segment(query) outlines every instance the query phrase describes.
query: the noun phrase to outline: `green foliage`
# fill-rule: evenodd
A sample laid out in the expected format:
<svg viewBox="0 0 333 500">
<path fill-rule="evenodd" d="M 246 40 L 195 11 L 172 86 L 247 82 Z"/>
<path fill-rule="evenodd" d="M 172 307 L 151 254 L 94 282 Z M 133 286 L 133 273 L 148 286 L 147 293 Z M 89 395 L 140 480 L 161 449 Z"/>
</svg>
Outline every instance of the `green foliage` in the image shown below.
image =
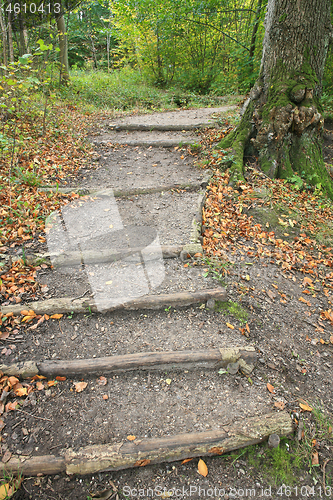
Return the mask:
<svg viewBox="0 0 333 500">
<path fill-rule="evenodd" d="M 246 324 L 249 315 L 248 311 L 243 308 L 240 304 L 230 301 L 222 302 L 224 301 L 216 301 L 215 310 L 219 312 L 233 315 L 241 324 Z"/>
</svg>

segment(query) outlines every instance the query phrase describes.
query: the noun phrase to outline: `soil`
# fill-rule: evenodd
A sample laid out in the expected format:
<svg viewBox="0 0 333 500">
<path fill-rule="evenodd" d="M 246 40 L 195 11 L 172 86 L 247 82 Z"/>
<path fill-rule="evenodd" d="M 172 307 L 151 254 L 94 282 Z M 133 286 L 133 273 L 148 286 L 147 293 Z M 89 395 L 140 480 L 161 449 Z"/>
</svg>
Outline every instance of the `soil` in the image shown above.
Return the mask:
<svg viewBox="0 0 333 500">
<path fill-rule="evenodd" d="M 277 410 L 273 403 L 284 402 L 286 411 L 311 422 L 312 416 L 300 415 L 299 398 L 319 405 L 328 413 L 333 413 L 332 375 L 333 371 L 333 346 L 329 341 L 333 329 L 326 324 L 324 333 L 319 328 L 320 311 L 329 307 L 328 300 L 319 286 L 315 296 L 307 296 L 311 306 L 299 302 L 301 274 L 284 271 L 275 264 L 250 258 L 241 245 L 226 261 L 220 275 L 208 272 L 208 262 L 192 260 L 186 266 L 178 259 L 164 260 L 165 278 L 153 293 L 193 290 L 226 286 L 230 303 L 226 306 L 216 303 L 214 310 L 203 304 L 193 307 L 155 311 L 119 312 L 100 314 L 70 315 L 44 322 L 35 330 L 22 329 L 3 341 L 5 363 L 32 360 L 88 358 L 142 352 L 254 345 L 260 354 L 258 364 L 251 376 L 220 374 L 213 370 L 137 371 L 115 375 L 102 373 L 84 379 L 88 384 L 83 392 L 76 394 L 74 384 L 82 378 L 67 379 L 50 386 L 44 380 L 41 387 L 26 398 L 20 410 L 6 413 L 1 445 L 2 452 L 33 456 L 51 453 L 56 455 L 65 448 L 126 440 L 128 435 L 155 437 L 212 429 Z M 270 470 L 261 469 L 243 457 L 243 450 L 238 450 L 236 454 L 205 459 L 209 472 L 206 478 L 197 473 L 198 459 L 184 463 L 164 464 L 77 477 L 63 474 L 48 477 L 26 478 L 13 499 L 89 499 L 94 492 L 111 491 L 95 498 L 170 498 L 181 497 L 222 499 L 251 497 L 274 498 L 303 498 L 307 487 L 318 487 L 306 470 L 300 470 L 291 494 L 278 490 L 283 481 L 270 477 Z M 66 179 L 70 186 L 95 186 L 116 188 L 151 187 L 178 182 L 201 182 L 204 173 L 195 166 L 194 158 L 180 150 L 145 147 L 115 147 L 110 134 L 104 131 L 106 143 L 95 147 L 101 158 L 98 165 L 80 172 L 76 180 Z M 200 185 L 196 191 L 176 190 L 118 198 L 116 202 L 123 226 L 153 227 L 159 234 L 160 244 L 189 244 L 191 222 L 196 212 Z M 39 270 L 39 281 L 47 286 L 42 288 L 44 297 L 77 296 L 91 290 L 85 270 L 72 268 L 49 269 L 44 267 Z M 128 118 L 130 123 L 176 123 L 186 124 L 189 118 L 204 121 L 215 109 L 196 110 Z M 323 443 L 321 452 L 324 459 L 332 457 L 332 450 Z M 333 461 L 326 464 L 326 474 L 333 476 Z M 264 443 L 257 453 L 265 454 L 268 448 Z M 105 376 L 107 383 L 101 386 L 99 376 Z M 273 394 L 267 390 L 267 382 L 275 388 Z M 280 301 L 280 293 L 288 297 L 287 301 Z"/>
</svg>

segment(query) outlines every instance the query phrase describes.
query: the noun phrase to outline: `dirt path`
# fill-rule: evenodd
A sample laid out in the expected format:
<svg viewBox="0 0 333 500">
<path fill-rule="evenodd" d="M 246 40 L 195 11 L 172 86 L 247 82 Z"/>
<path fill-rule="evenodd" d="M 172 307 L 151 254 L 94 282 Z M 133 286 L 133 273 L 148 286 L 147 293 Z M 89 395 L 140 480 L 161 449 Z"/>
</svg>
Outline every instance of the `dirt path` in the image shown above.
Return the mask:
<svg viewBox="0 0 333 500">
<path fill-rule="evenodd" d="M 332 370 L 330 345 L 317 342 L 309 346 L 302 341 L 308 335 L 314 336 L 313 327 L 300 316 L 292 317 L 291 311 L 307 307 L 298 302 L 299 287 L 287 273 L 282 274 L 273 263 L 266 267 L 240 250 L 231 256 L 234 266 L 226 277 L 229 303 L 222 304 L 213 300 L 182 308 L 166 306 L 159 310 L 116 311 L 79 314 L 71 313 L 43 323 L 36 329 L 12 335 L 6 365 L 28 361 L 91 359 L 132 353 L 214 349 L 254 345 L 260 358 L 254 374 L 246 376 L 240 372 L 219 374 L 217 369 L 201 368 L 186 370 L 171 366 L 163 369 L 112 374 L 101 372 L 91 376 L 78 374 L 63 381 L 38 381 L 38 389 L 24 399 L 20 410 L 7 413 L 1 446 L 2 452 L 25 458 L 51 454 L 63 456 L 69 448 L 77 449 L 91 444 L 124 443 L 130 435 L 137 439 L 166 437 L 184 433 L 224 430 L 235 424 L 240 425 L 250 417 L 261 417 L 277 409 L 276 403 L 290 411 L 298 397 L 307 398 L 309 389 L 332 408 L 332 394 L 326 395 Z M 94 299 L 97 307 L 113 287 L 125 302 L 149 292 L 155 295 L 210 289 L 222 286 L 214 274 L 208 274 L 209 263 L 200 263 L 201 244 L 200 215 L 208 172 L 198 168 L 183 144 L 197 142 L 199 137 L 190 127 L 215 123 L 211 113 L 226 112 L 228 107 L 137 116 L 104 125 L 93 138 L 99 158 L 98 164 L 81 171 L 76 179 L 69 179 L 64 187 L 93 189 L 97 192 L 81 198 L 63 211 L 60 219 L 52 226 L 42 251 L 68 255 L 77 251 L 81 255 L 79 265 L 41 267 L 38 278 L 43 284 L 44 298 L 81 297 Z M 141 487 L 143 499 L 152 497 L 146 490 L 152 488 L 156 497 L 170 498 L 170 488 L 180 488 L 184 499 L 191 486 L 191 498 L 203 498 L 198 489 L 216 491 L 209 497 L 225 499 L 242 497 L 241 490 L 254 489 L 258 497 L 275 498 L 274 494 L 260 494 L 268 481 L 249 464 L 238 460 L 235 467 L 223 457 L 205 459 L 210 474 L 205 478 L 197 473 L 197 460 L 183 463 L 152 465 L 116 472 L 101 472 L 83 477 L 60 474 L 27 480 L 15 499 L 88 499 L 95 491 L 110 490 L 110 494 L 95 498 L 116 498 L 116 487 L 120 498 L 134 498 Z M 128 250 L 136 246 L 142 250 L 106 264 L 86 259 L 90 251 L 98 252 L 111 246 Z M 162 245 L 185 248 L 176 258 L 162 259 Z M 291 298 L 287 305 L 278 301 L 276 289 Z M 315 307 L 326 307 L 325 297 L 313 298 Z M 151 246 L 156 250 L 153 258 L 145 257 L 145 249 Z M 252 289 L 242 293 L 242 282 L 251 284 Z M 308 359 L 308 347 L 316 350 L 316 355 Z M 156 494 L 155 487 L 165 489 L 163 496 Z M 85 384 L 81 392 L 76 391 L 76 383 Z M 267 389 L 267 381 L 275 387 L 271 393 Z M 303 476 L 304 484 L 309 484 L 309 476 Z M 149 126 L 151 131 L 139 130 L 143 126 Z M 303 376 L 305 367 L 311 381 Z M 271 294 L 261 294 L 273 286 Z M 120 197 L 120 191 L 133 193 Z M 174 131 L 177 124 L 185 130 Z M 191 252 L 189 244 L 196 245 Z"/>
</svg>

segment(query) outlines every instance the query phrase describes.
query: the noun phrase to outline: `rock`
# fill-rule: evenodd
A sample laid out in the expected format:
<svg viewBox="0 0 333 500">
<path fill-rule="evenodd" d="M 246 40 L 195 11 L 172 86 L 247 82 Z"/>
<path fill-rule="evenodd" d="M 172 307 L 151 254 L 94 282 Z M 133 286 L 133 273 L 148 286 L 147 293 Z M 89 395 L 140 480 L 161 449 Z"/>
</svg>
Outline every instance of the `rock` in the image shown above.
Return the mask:
<svg viewBox="0 0 333 500">
<path fill-rule="evenodd" d="M 227 366 L 227 370 L 230 375 L 235 375 L 238 371 L 239 367 L 239 363 L 237 362 L 235 363 L 229 363 Z"/>
<path fill-rule="evenodd" d="M 280 437 L 276 434 L 271 434 L 269 437 L 268 442 L 268 446 L 271 448 L 277 448 L 279 446 L 280 442 Z"/>
<path fill-rule="evenodd" d="M 209 299 L 206 304 L 207 309 L 212 310 L 216 309 L 215 308 L 215 299 Z"/>
</svg>

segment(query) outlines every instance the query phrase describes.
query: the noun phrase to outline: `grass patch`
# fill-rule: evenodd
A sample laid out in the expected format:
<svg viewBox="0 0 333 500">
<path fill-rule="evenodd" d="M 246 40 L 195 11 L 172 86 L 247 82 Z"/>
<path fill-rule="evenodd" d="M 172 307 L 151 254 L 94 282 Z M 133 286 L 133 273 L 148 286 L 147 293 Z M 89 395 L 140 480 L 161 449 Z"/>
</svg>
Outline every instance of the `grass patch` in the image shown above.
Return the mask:
<svg viewBox="0 0 333 500">
<path fill-rule="evenodd" d="M 317 485 L 323 485 L 323 466 L 325 462 L 325 478 L 326 498 L 331 497 L 333 485 L 333 466 L 331 462 L 333 442 L 333 423 L 332 416 L 328 416 L 320 406 L 312 405 L 313 409 L 312 413 L 304 422 L 304 434 L 300 442 L 291 437 L 281 439 L 279 447 L 272 449 L 265 443 L 246 447 L 221 457 L 229 466 L 235 467 L 238 460 L 242 459 L 238 463 L 248 467 L 248 473 L 259 475 L 261 480 L 270 486 L 279 487 L 284 484 L 289 486 L 300 487 L 306 485 L 317 492 Z M 318 452 L 319 464 L 313 458 Z M 315 493 L 309 493 L 310 497 Z"/>
<path fill-rule="evenodd" d="M 243 324 L 247 323 L 249 314 L 248 311 L 238 304 L 229 300 L 230 301 L 216 301 L 215 306 L 215 311 L 220 312 L 223 314 L 230 314 L 236 318 L 241 324 Z"/>
<path fill-rule="evenodd" d="M 178 88 L 160 89 L 145 81 L 139 71 L 129 68 L 124 68 L 108 74 L 102 71 L 92 71 L 88 72 L 79 70 L 72 71 L 70 85 L 59 90 L 59 97 L 74 106 L 78 106 L 87 112 L 98 110 L 131 111 L 154 111 L 168 109 L 175 109 L 179 107 L 191 107 L 220 106 L 228 103 L 228 95 L 223 103 L 213 95 L 203 96 L 192 93 L 186 93 Z"/>
</svg>

